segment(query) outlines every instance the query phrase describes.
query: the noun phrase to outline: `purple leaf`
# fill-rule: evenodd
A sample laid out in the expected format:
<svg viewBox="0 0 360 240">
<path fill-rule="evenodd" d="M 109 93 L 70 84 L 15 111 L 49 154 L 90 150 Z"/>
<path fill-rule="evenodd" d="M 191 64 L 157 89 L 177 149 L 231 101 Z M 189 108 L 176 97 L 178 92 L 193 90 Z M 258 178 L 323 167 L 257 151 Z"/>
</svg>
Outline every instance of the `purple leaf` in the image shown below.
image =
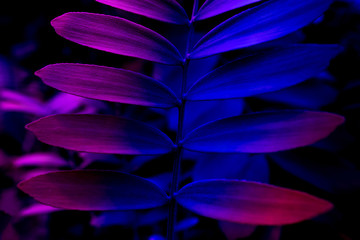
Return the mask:
<svg viewBox="0 0 360 240">
<path fill-rule="evenodd" d="M 201 20 L 209 18 L 226 12 L 232 10 L 243 7 L 250 4 L 260 1 L 261 0 L 240 0 L 242 1 L 236 0 L 206 0 L 204 4 L 201 7 L 198 12 L 194 17 L 194 20 Z"/>
<path fill-rule="evenodd" d="M 36 203 L 22 210 L 20 214 L 21 217 L 26 217 L 40 215 L 44 214 L 48 214 L 59 211 L 62 211 L 63 209 L 51 207 L 51 206 Z"/>
<path fill-rule="evenodd" d="M 18 186 L 20 189 L 34 198 L 41 203 L 55 207 L 72 210 L 95 211 L 118 210 L 145 209 L 161 206 L 168 202 L 168 196 L 158 186 L 147 180 L 136 176 L 124 173 L 111 171 L 85 170 L 74 170 L 72 171 L 65 171 L 53 172 L 42 175 L 20 182 Z"/>
<path fill-rule="evenodd" d="M 81 64 L 62 63 L 60 64 L 49 65 L 36 72 L 36 75 L 42 79 L 46 84 L 59 90 L 84 97 L 114 102 L 132 104 L 153 107 L 172 107 L 178 104 L 179 102 L 176 96 L 168 87 L 152 78 L 139 73 L 126 70 L 101 66 Z"/>
<path fill-rule="evenodd" d="M 324 12 L 328 8 L 332 1 L 330 0 L 271 0 L 259 6 L 234 16 L 216 27 L 202 38 L 196 45 L 189 56 L 192 58 L 200 58 L 228 51 L 242 48 L 279 38 L 299 29 L 310 23 Z"/>
<path fill-rule="evenodd" d="M 68 167 L 69 163 L 59 156 L 57 154 L 49 152 L 39 152 L 37 153 L 32 153 L 24 155 L 18 158 L 14 161 L 14 166 L 19 167 L 27 167 L 31 166 L 44 167 Z"/>
<path fill-rule="evenodd" d="M 104 115 L 70 114 L 60 114 L 42 118 L 27 125 L 26 128 L 33 132 L 40 141 L 55 146 L 72 150 L 97 153 L 128 154 L 132 155 L 163 154 L 172 151 L 174 145 L 168 137 L 159 130 L 151 127 L 141 122 L 124 118 Z"/>
<path fill-rule="evenodd" d="M 194 84 L 188 92 L 186 98 L 189 100 L 203 100 L 224 99 L 246 97 L 262 93 L 270 92 L 294 85 L 311 77 L 325 69 L 329 62 L 339 51 L 340 47 L 336 45 L 312 45 L 296 45 L 282 48 L 262 53 L 232 62 L 216 69 L 203 77 Z"/>
<path fill-rule="evenodd" d="M 145 27 L 125 19 L 117 17 L 99 14 L 80 12 L 71 12 L 62 15 L 54 19 L 51 23 L 59 35 L 67 39 L 82 45 L 104 51 L 127 56 L 140 58 L 151 61 L 174 65 L 181 64 L 183 59 L 176 47 L 159 34 Z"/>
<path fill-rule="evenodd" d="M 338 115 L 324 112 L 296 111 L 263 112 L 244 115 L 222 119 L 204 125 L 196 129 L 187 135 L 183 143 L 184 148 L 189 150 L 203 152 L 222 152 L 226 153 L 237 152 L 260 153 L 273 152 L 291 149 L 308 145 L 328 136 L 336 127 L 344 122 L 344 118 Z"/>
<path fill-rule="evenodd" d="M 334 206 L 329 202 L 302 192 L 254 182 L 231 180 L 206 180 L 192 183 L 185 186 L 176 194 L 177 201 L 184 207 L 198 214 L 208 217 L 226 221 L 246 224 L 261 225 L 280 225 L 297 223 L 312 218 L 328 211 Z"/>
<path fill-rule="evenodd" d="M 119 9 L 141 15 L 158 20 L 171 23 L 180 24 L 189 24 L 189 20 L 187 15 L 185 11 L 179 3 L 175 0 L 165 0 L 167 1 L 161 0 L 96 0 L 96 1 Z"/>
</svg>

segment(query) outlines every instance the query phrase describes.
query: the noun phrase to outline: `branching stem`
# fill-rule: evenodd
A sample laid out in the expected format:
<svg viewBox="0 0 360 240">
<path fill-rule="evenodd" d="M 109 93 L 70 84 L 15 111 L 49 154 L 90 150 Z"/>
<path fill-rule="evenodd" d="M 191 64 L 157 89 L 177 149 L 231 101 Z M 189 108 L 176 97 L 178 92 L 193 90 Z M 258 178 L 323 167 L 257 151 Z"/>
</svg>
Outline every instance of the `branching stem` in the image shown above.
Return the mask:
<svg viewBox="0 0 360 240">
<path fill-rule="evenodd" d="M 183 77 L 181 83 L 181 90 L 180 97 L 181 103 L 178 108 L 179 112 L 178 117 L 178 125 L 176 141 L 175 143 L 177 147 L 175 160 L 173 166 L 172 181 L 170 191 L 170 201 L 168 221 L 167 232 L 167 240 L 175 240 L 175 227 L 177 216 L 177 204 L 174 198 L 174 196 L 178 189 L 179 184 L 181 175 L 181 163 L 183 151 L 182 147 L 183 133 L 183 127 L 185 110 L 186 100 L 184 99 L 184 95 L 186 91 L 189 65 L 190 60 L 188 54 L 191 46 L 192 38 L 194 33 L 193 18 L 197 12 L 198 8 L 198 0 L 194 0 L 194 3 L 191 20 L 189 26 L 184 62 L 182 66 L 183 72 Z"/>
</svg>

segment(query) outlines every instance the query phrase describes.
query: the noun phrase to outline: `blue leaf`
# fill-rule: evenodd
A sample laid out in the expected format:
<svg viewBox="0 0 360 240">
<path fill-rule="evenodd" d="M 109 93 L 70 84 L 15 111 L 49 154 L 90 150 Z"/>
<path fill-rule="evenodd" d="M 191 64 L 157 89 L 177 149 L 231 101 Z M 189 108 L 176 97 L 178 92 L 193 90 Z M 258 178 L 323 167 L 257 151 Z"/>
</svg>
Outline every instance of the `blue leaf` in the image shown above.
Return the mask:
<svg viewBox="0 0 360 240">
<path fill-rule="evenodd" d="M 198 12 L 194 17 L 194 20 L 201 20 L 209 18 L 226 12 L 232 10 L 260 1 L 261 0 L 210 0 L 206 0 L 204 4 L 201 7 Z"/>
<path fill-rule="evenodd" d="M 264 52 L 242 59 L 232 62 L 214 70 L 196 82 L 190 89 L 186 95 L 186 99 L 191 100 L 201 100 L 224 99 L 246 97 L 262 93 L 270 92 L 294 85 L 311 77 L 325 69 L 331 59 L 338 53 L 341 48 L 336 45 L 296 45 Z"/>
<path fill-rule="evenodd" d="M 290 111 L 268 112 L 250 114 L 218 120 L 204 125 L 196 129 L 187 135 L 183 142 L 184 148 L 189 150 L 203 152 L 218 152 L 229 153 L 234 152 L 261 153 L 281 151 L 308 145 L 328 136 L 339 125 L 343 123 L 344 118 L 338 115 L 324 112 L 318 112 L 302 111 Z"/>
<path fill-rule="evenodd" d="M 224 22 L 216 27 L 203 37 L 195 46 L 190 54 L 190 58 L 200 58 L 228 51 L 242 48 L 279 38 L 299 29 L 310 23 L 324 12 L 332 2 L 331 0 L 271 0 L 259 6 L 237 15 Z"/>
</svg>

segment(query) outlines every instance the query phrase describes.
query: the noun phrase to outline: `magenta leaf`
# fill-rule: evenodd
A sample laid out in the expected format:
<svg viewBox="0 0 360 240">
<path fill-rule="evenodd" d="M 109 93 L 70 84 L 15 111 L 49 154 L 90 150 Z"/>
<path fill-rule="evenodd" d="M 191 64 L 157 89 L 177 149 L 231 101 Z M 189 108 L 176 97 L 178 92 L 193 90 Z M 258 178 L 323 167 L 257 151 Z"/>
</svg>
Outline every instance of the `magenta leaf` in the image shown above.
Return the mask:
<svg viewBox="0 0 360 240">
<path fill-rule="evenodd" d="M 209 18 L 226 12 L 232 10 L 260 1 L 261 0 L 240 0 L 242 1 L 236 0 L 206 0 L 204 4 L 201 7 L 198 12 L 194 17 L 195 20 L 201 20 Z"/>
<path fill-rule="evenodd" d="M 38 203 L 36 203 L 34 204 L 29 206 L 29 207 L 22 209 L 21 213 L 20 211 L 20 216 L 23 217 L 27 217 L 39 215 L 46 214 L 48 214 L 59 211 L 62 211 L 63 209 L 51 207 L 51 206 L 46 205 Z"/>
<path fill-rule="evenodd" d="M 318 17 L 328 8 L 332 1 L 330 0 L 271 0 L 259 6 L 237 15 L 224 22 L 216 27 L 202 38 L 196 45 L 189 56 L 192 58 L 200 58 L 232 50 L 243 48 L 282 37 L 305 26 Z"/>
<path fill-rule="evenodd" d="M 38 71 L 36 73 L 46 84 L 59 90 L 84 97 L 114 102 L 132 104 L 153 107 L 162 107 L 166 108 L 176 106 L 179 102 L 176 96 L 168 87 L 152 78 L 139 73 L 133 72 L 128 70 L 92 65 L 65 63 L 49 65 Z"/>
<path fill-rule="evenodd" d="M 294 85 L 307 79 L 324 70 L 329 63 L 330 59 L 339 53 L 340 47 L 336 45 L 308 45 L 296 45 L 268 51 L 235 61 L 218 68 L 206 75 L 195 83 L 188 92 L 186 98 L 189 100 L 203 100 L 224 99 L 246 97 L 258 94 L 275 91 L 287 87 Z"/>
<path fill-rule="evenodd" d="M 323 138 L 327 137 L 336 127 L 344 122 L 344 118 L 338 115 L 324 112 L 316 112 L 296 110 L 290 111 L 266 112 L 243 115 L 222 119 L 203 125 L 188 134 L 184 140 L 183 145 L 185 149 L 202 152 L 221 152 L 226 153 L 237 152 L 258 153 L 275 152 L 305 146 L 314 143 Z"/>
<path fill-rule="evenodd" d="M 176 200 L 184 207 L 200 215 L 226 221 L 246 224 L 261 225 L 281 225 L 297 223 L 317 216 L 330 210 L 333 206 L 330 202 L 305 193 L 266 184 L 252 182 L 233 180 L 205 180 L 189 184 L 182 188 L 176 195 Z"/>
<path fill-rule="evenodd" d="M 146 179 L 125 173 L 112 171 L 86 170 L 73 170 L 71 171 L 63 171 L 53 172 L 42 175 L 23 181 L 18 184 L 18 188 L 31 196 L 41 203 L 55 207 L 72 210 L 95 211 L 118 210 L 145 209 L 161 206 L 167 203 L 168 198 L 164 191 L 154 184 Z"/>
<path fill-rule="evenodd" d="M 33 132 L 40 141 L 55 146 L 72 150 L 97 153 L 125 154 L 136 155 L 142 155 L 163 154 L 172 151 L 174 146 L 171 140 L 163 133 L 159 130 L 151 127 L 141 122 L 120 117 L 101 115 L 73 114 L 60 114 L 42 118 L 27 125 L 26 128 Z"/>
<path fill-rule="evenodd" d="M 39 152 L 35 153 L 30 153 L 17 158 L 14 162 L 14 166 L 19 167 L 35 167 L 33 166 L 40 167 L 69 167 L 69 163 L 58 155 L 54 153 L 50 152 Z"/>
<path fill-rule="evenodd" d="M 85 46 L 112 53 L 139 58 L 151 61 L 168 64 L 178 65 L 182 63 L 183 59 L 176 47 L 159 34 L 145 27 L 125 19 L 117 17 L 100 14 L 81 12 L 71 12 L 62 15 L 54 19 L 51 23 L 59 35 L 69 40 Z"/>
<path fill-rule="evenodd" d="M 158 20 L 171 23 L 180 24 L 189 24 L 189 20 L 187 15 L 185 11 L 179 3 L 175 0 L 165 0 L 167 1 L 161 0 L 96 0 L 96 1 L 116 8 L 144 16 Z"/>
</svg>

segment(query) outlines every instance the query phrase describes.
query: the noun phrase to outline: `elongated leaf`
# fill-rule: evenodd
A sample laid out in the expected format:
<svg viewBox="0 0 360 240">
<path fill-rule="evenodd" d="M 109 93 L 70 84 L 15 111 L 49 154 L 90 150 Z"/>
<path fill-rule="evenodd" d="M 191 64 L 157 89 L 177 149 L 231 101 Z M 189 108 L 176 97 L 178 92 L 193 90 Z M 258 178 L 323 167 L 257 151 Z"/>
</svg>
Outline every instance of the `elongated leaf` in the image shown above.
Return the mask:
<svg viewBox="0 0 360 240">
<path fill-rule="evenodd" d="M 82 45 L 104 51 L 127 56 L 135 57 L 156 62 L 168 64 L 181 64 L 182 58 L 178 50 L 166 39 L 157 33 L 138 24 L 122 18 L 99 14 L 80 12 L 71 12 L 62 15 L 54 19 L 51 23 L 59 35 L 67 39 Z"/>
<path fill-rule="evenodd" d="M 192 58 L 199 58 L 209 56 L 215 54 L 246 47 L 278 38 L 286 35 L 308 24 L 322 14 L 328 8 L 332 1 L 330 0 L 271 0 L 261 5 L 233 17 L 216 27 L 202 38 L 196 45 L 189 56 Z"/>
<path fill-rule="evenodd" d="M 195 20 L 201 20 L 209 18 L 226 12 L 232 10 L 260 1 L 261 0 L 240 0 L 242 1 L 236 0 L 207 0 L 201 7 L 198 12 L 194 17 Z"/>
<path fill-rule="evenodd" d="M 308 194 L 301 192 L 260 183 L 234 180 L 205 180 L 186 185 L 176 195 L 176 200 L 184 207 L 201 215 L 215 219 L 246 224 L 263 225 L 278 225 L 291 224 L 312 218 L 328 211 L 332 208 L 332 204 L 324 200 Z"/>
<path fill-rule="evenodd" d="M 34 167 L 32 166 L 41 167 L 68 167 L 69 165 L 70 164 L 58 155 L 54 153 L 50 152 L 38 152 L 36 153 L 32 153 L 24 155 L 18 158 L 14 161 L 14 166 L 19 167 Z"/>
<path fill-rule="evenodd" d="M 190 100 L 202 100 L 223 99 L 245 97 L 277 90 L 294 85 L 305 80 L 323 70 L 329 63 L 330 59 L 334 57 L 339 51 L 341 47 L 334 45 L 312 45 L 297 45 L 283 48 L 259 54 L 232 62 L 217 69 L 203 77 L 194 84 L 187 94 L 186 98 Z"/>
<path fill-rule="evenodd" d="M 21 213 L 20 211 L 20 216 L 23 217 L 35 216 L 37 215 L 48 214 L 59 211 L 61 211 L 64 209 L 56 208 L 46 205 L 37 203 L 34 204 L 26 208 L 22 209 Z"/>
<path fill-rule="evenodd" d="M 72 171 L 65 171 L 53 172 L 42 175 L 20 182 L 17 187 L 34 198 L 38 201 L 51 206 L 65 209 L 90 211 L 115 210 L 146 209 L 160 206 L 166 203 L 168 199 L 164 191 L 151 182 L 139 177 L 125 173 L 110 171 L 86 170 L 74 170 Z"/>
<path fill-rule="evenodd" d="M 167 1 L 161 0 L 96 0 L 96 1 L 116 8 L 144 16 L 158 20 L 171 23 L 180 24 L 189 24 L 189 20 L 187 15 L 185 11 L 179 3 L 175 0 L 165 0 Z"/>
<path fill-rule="evenodd" d="M 223 119 L 206 124 L 196 129 L 187 135 L 183 143 L 184 148 L 195 151 L 206 152 L 242 152 L 257 153 L 274 152 L 309 145 L 327 136 L 339 125 L 344 122 L 344 118 L 338 115 L 324 112 L 298 111 L 281 111 L 277 112 L 267 112 L 244 115 Z"/>
<path fill-rule="evenodd" d="M 171 90 L 163 84 L 154 79 L 141 74 L 123 69 L 119 69 L 93 65 L 64 63 L 60 64 L 49 65 L 35 73 L 40 77 L 44 82 L 50 86 L 66 92 L 84 97 L 115 102 L 131 104 L 154 107 L 174 107 L 178 102 L 177 98 Z"/>
<path fill-rule="evenodd" d="M 60 114 L 42 118 L 27 125 L 26 128 L 34 133 L 40 141 L 52 145 L 78 151 L 99 153 L 128 154 L 140 155 L 147 154 L 163 154 L 171 151 L 173 147 L 171 140 L 162 132 L 143 123 L 136 121 L 118 117 L 99 115 L 75 114 Z"/>
</svg>

